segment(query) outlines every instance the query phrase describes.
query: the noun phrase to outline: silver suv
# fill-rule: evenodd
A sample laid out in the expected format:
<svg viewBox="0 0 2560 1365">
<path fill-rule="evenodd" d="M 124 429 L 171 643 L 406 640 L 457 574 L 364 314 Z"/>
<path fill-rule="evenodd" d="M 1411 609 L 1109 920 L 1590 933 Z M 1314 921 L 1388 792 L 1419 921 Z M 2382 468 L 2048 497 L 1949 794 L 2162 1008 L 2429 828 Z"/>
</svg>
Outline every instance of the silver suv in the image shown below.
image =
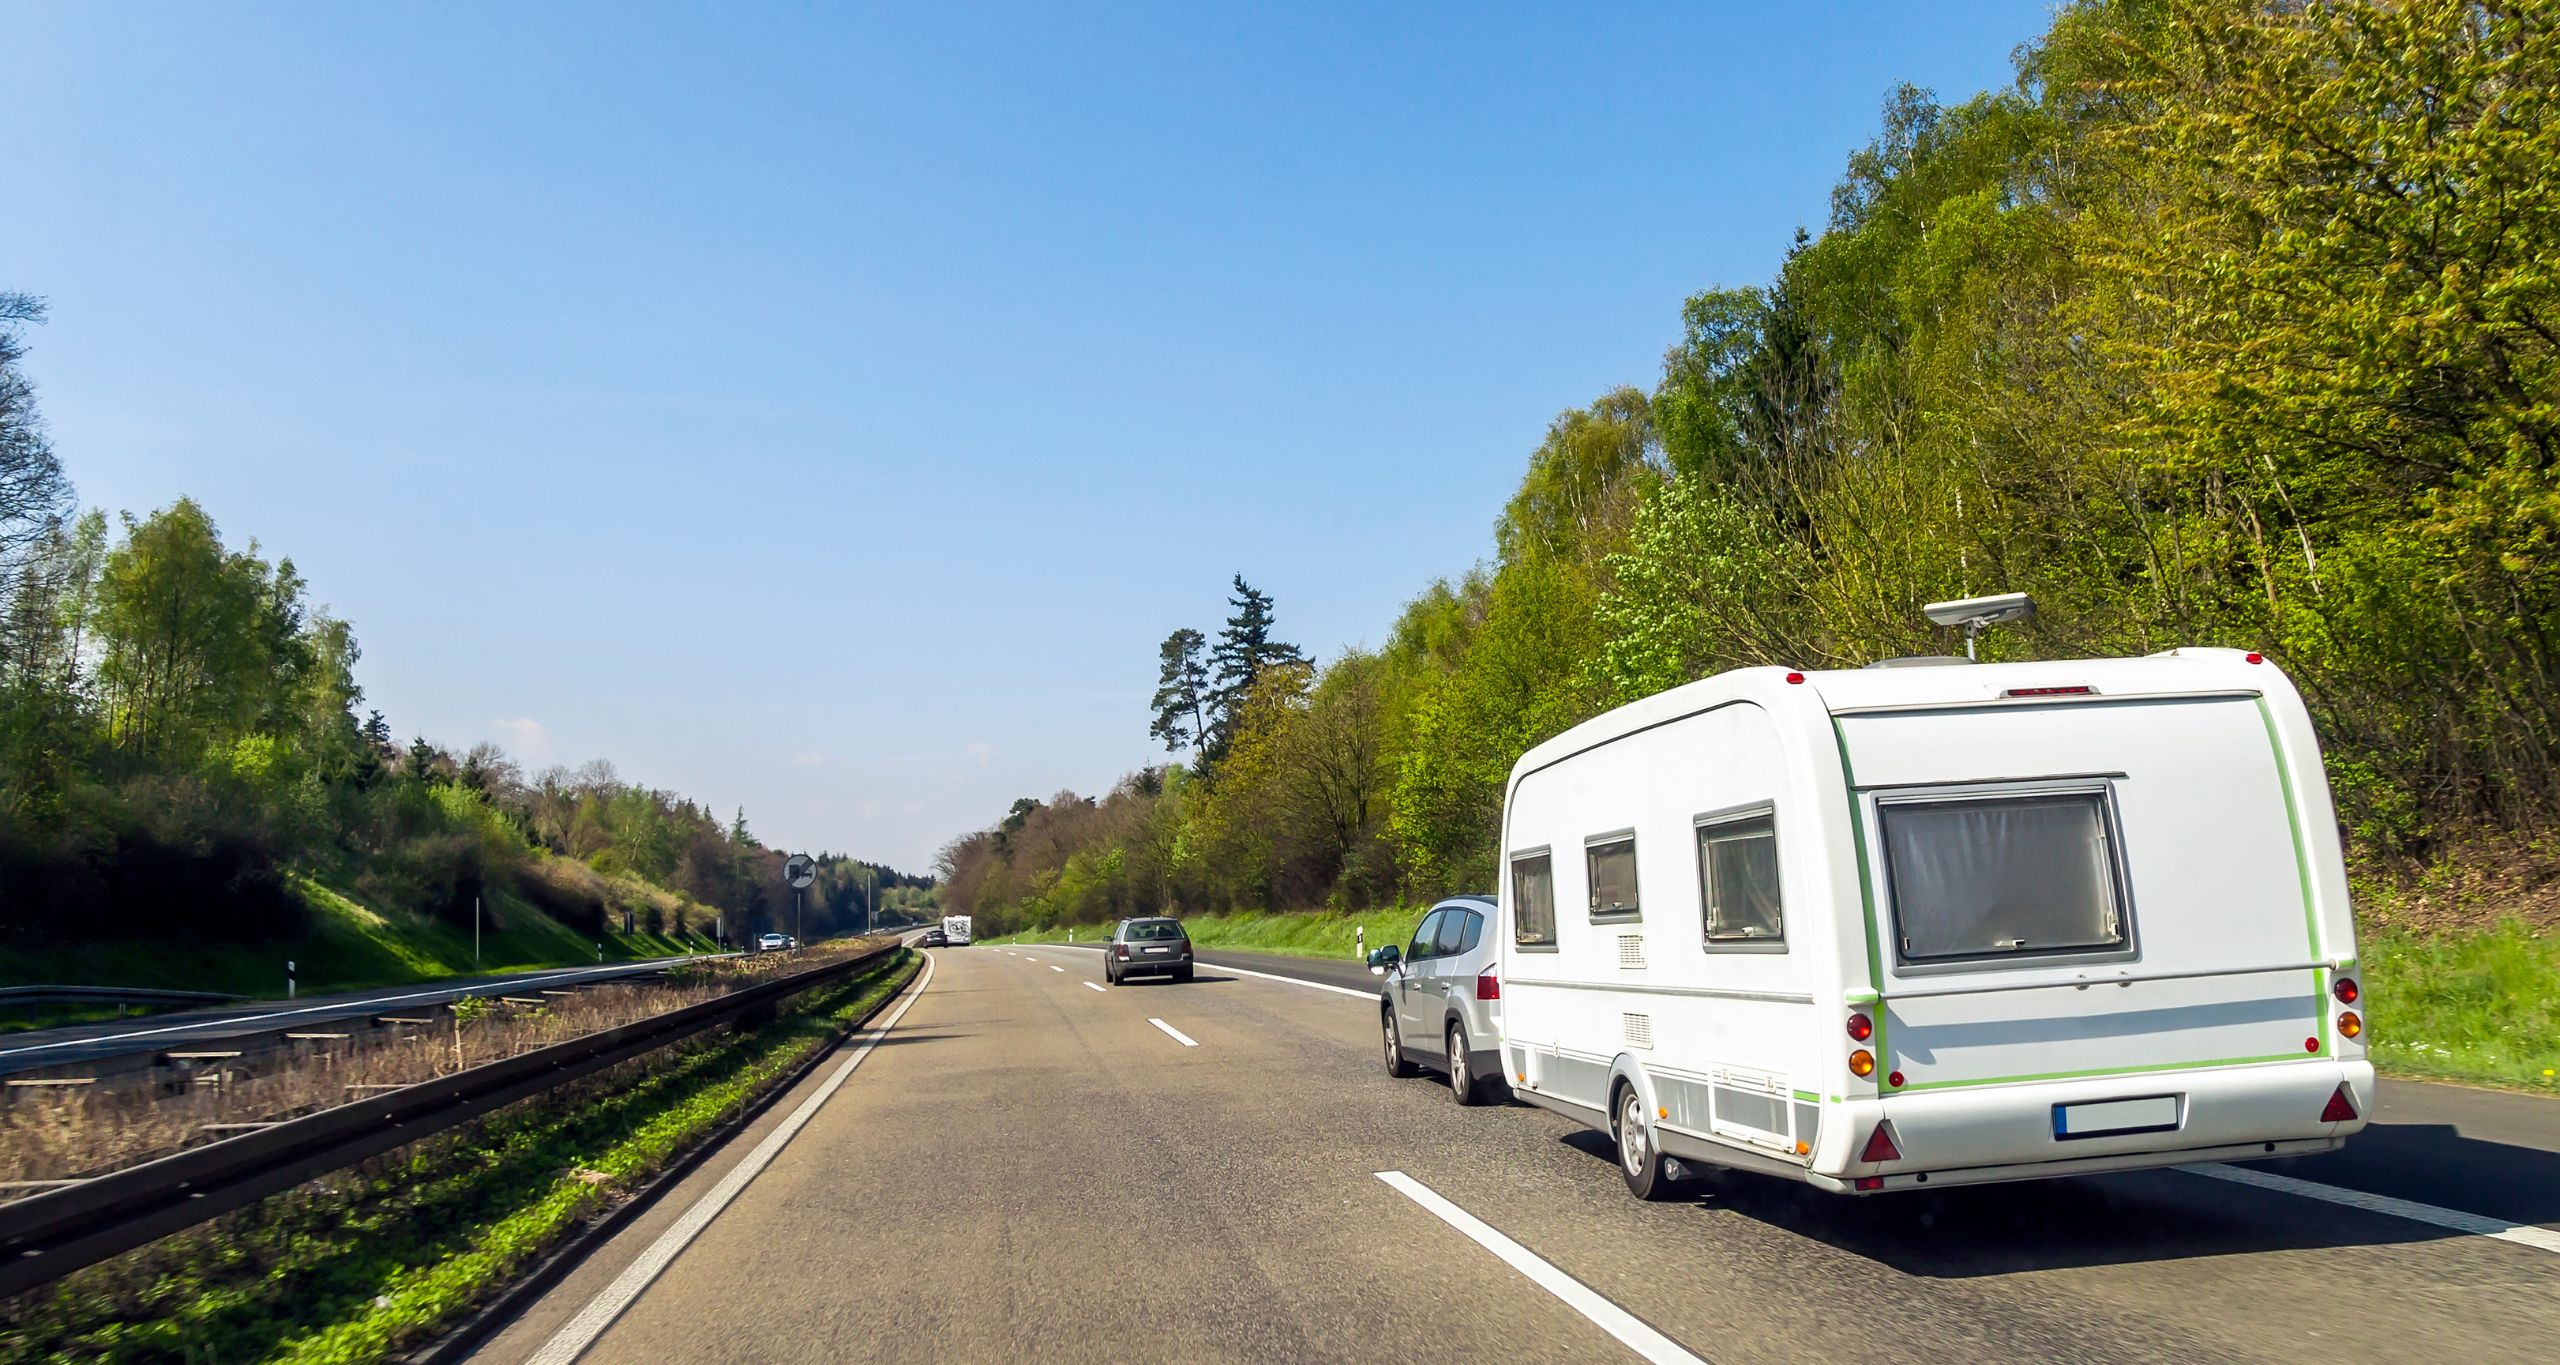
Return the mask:
<svg viewBox="0 0 2560 1365">
<path fill-rule="evenodd" d="M 1500 1050 L 1499 984 L 1494 972 L 1495 947 L 1487 931 L 1496 903 L 1492 896 L 1466 895 L 1442 901 L 1426 913 L 1407 947 L 1385 946 L 1368 955 L 1372 972 L 1386 978 L 1381 995 L 1383 1051 L 1388 1074 L 1397 1078 L 1415 1075 L 1417 1060 L 1444 1068 L 1458 1104 L 1473 1106 L 1504 1097 Z"/>
</svg>

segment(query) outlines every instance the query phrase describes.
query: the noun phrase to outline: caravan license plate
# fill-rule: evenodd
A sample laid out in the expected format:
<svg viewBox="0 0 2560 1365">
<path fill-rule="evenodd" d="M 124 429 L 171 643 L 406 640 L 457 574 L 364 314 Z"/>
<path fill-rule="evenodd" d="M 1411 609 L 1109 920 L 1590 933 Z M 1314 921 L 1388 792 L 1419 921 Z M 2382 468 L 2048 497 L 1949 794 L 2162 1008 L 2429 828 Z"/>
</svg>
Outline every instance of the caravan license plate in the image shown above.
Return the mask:
<svg viewBox="0 0 2560 1365">
<path fill-rule="evenodd" d="M 2057 1141 L 2146 1132 L 2175 1130 L 2179 1125 L 2179 1096 L 2164 1095 L 2138 1098 L 2058 1105 L 2053 1106 L 2053 1133 Z"/>
</svg>

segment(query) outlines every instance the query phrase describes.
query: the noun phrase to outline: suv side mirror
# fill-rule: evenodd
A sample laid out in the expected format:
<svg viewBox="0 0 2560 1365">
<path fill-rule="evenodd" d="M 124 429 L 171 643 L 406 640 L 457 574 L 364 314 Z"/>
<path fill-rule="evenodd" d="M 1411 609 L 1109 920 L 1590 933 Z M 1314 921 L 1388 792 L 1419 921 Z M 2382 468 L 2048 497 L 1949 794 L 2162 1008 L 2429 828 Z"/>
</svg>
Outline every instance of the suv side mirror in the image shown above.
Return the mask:
<svg viewBox="0 0 2560 1365">
<path fill-rule="evenodd" d="M 1367 962 L 1374 973 L 1383 974 L 1386 968 L 1396 965 L 1401 960 L 1401 949 L 1394 945 L 1388 945 L 1372 951 L 1368 954 Z"/>
</svg>

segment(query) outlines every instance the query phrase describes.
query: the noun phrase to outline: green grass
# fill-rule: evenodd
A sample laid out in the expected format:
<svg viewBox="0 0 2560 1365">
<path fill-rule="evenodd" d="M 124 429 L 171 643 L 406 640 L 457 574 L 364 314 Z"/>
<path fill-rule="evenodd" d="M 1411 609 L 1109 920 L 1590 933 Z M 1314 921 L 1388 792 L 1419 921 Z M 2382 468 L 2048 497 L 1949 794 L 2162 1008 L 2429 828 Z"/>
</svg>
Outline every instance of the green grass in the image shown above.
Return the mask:
<svg viewBox="0 0 2560 1365">
<path fill-rule="evenodd" d="M 316 880 L 297 876 L 294 885 L 313 910 L 312 929 L 291 938 L 254 944 L 159 939 L 85 942 L 14 949 L 0 960 L 0 986 L 26 984 L 112 985 L 217 992 L 263 999 L 285 995 L 287 961 L 294 962 L 298 993 L 311 994 L 405 984 L 438 978 L 597 962 L 598 942 L 508 894 L 492 896 L 479 962 L 474 962 L 472 932 L 421 917 L 374 912 Z M 713 950 L 709 939 L 642 934 L 605 936 L 604 961 L 616 961 Z"/>
<path fill-rule="evenodd" d="M 1179 917 L 1194 942 L 1202 947 L 1238 949 L 1308 957 L 1354 960 L 1354 929 L 1365 930 L 1365 944 L 1371 950 L 1388 944 L 1405 945 L 1426 909 L 1421 906 L 1351 913 L 1319 912 L 1253 912 Z M 1066 926 L 982 940 L 989 943 L 1062 943 L 1068 941 Z M 1093 942 L 1108 938 L 1111 925 L 1074 926 L 1076 941 Z"/>
<path fill-rule="evenodd" d="M 633 1069 L 500 1111 L 463 1136 L 431 1139 L 357 1172 L 346 1173 L 122 1259 L 92 1268 L 20 1301 L 0 1338 L 0 1365 L 78 1359 L 128 1362 L 264 1360 L 346 1363 L 384 1361 L 424 1340 L 523 1271 L 620 1189 L 636 1187 L 911 976 L 916 955 L 902 951 L 892 961 L 834 989 L 811 994 L 763 1027 L 636 1063 Z M 581 1172 L 609 1177 L 601 1186 L 579 1178 Z"/>
<path fill-rule="evenodd" d="M 2487 931 L 2437 936 L 2385 932 L 2367 936 L 2360 943 L 2368 1046 L 2377 1066 L 2396 1073 L 2486 1083 L 2560 1094 L 2560 934 L 2536 933 L 2519 921 L 2505 920 Z"/>
</svg>

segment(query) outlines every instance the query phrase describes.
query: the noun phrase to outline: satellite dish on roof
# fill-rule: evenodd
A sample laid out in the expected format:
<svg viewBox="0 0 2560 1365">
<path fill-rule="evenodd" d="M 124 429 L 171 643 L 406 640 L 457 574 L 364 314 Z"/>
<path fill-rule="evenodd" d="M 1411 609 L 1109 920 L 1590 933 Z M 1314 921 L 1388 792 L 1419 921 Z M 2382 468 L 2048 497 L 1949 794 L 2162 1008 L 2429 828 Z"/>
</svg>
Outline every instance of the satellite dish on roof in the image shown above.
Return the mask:
<svg viewBox="0 0 2560 1365">
<path fill-rule="evenodd" d="M 2029 595 L 2022 592 L 1931 603 L 1922 608 L 1928 619 L 1937 625 L 1963 628 L 1966 633 L 1967 659 L 1974 658 L 1975 639 L 1982 629 L 1995 625 L 2014 623 L 2032 618 L 2036 609 Z"/>
</svg>

